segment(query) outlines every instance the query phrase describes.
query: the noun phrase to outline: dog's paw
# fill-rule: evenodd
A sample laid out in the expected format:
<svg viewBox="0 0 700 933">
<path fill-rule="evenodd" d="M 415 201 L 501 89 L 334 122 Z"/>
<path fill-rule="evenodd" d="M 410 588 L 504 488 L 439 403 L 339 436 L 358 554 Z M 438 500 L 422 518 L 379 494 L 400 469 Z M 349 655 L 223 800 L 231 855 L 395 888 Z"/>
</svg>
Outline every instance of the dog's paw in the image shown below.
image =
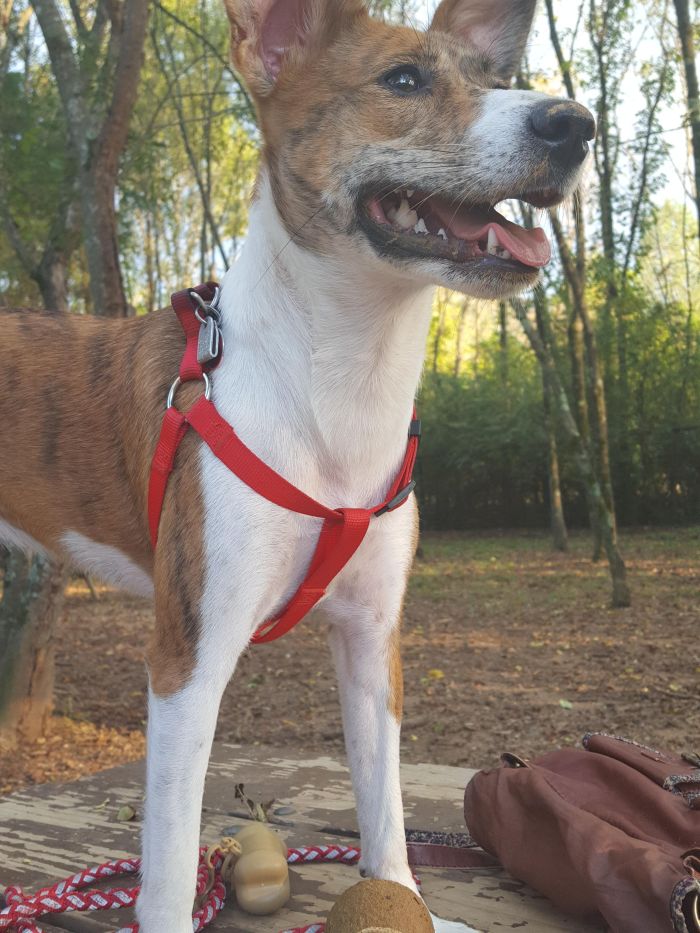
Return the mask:
<svg viewBox="0 0 700 933">
<path fill-rule="evenodd" d="M 193 925 L 191 916 L 186 912 L 179 911 L 176 917 L 172 912 L 164 912 L 162 908 L 151 910 L 137 907 L 137 918 L 139 922 L 140 933 L 188 933 L 192 933 Z"/>
<path fill-rule="evenodd" d="M 443 920 L 431 913 L 431 918 L 433 922 L 435 933 L 479 933 L 481 932 L 458 921 L 453 921 Z"/>
<path fill-rule="evenodd" d="M 407 862 L 389 862 L 372 864 L 360 858 L 359 867 L 359 872 L 362 878 L 372 878 L 382 880 L 392 881 L 401 884 L 418 893 L 417 887 Z"/>
</svg>

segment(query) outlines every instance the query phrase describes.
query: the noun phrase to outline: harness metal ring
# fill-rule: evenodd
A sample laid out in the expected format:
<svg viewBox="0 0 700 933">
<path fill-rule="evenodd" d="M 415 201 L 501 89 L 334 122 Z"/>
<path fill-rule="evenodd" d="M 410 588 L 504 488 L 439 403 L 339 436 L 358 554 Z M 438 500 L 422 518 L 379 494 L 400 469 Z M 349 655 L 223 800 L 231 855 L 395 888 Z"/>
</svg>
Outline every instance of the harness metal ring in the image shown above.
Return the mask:
<svg viewBox="0 0 700 933">
<path fill-rule="evenodd" d="M 166 403 L 166 408 L 169 409 L 173 407 L 176 393 L 182 382 L 181 378 L 178 376 L 174 381 L 169 390 Z M 206 373 L 202 373 L 202 379 L 204 383 L 204 398 L 209 402 L 211 395 L 211 381 Z"/>
</svg>

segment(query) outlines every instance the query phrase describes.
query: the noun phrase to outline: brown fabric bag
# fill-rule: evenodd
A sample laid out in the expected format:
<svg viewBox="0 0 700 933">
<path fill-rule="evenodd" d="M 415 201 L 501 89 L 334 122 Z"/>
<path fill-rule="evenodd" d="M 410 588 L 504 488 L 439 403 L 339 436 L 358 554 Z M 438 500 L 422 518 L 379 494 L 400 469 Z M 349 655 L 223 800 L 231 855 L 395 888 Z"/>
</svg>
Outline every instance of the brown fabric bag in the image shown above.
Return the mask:
<svg viewBox="0 0 700 933">
<path fill-rule="evenodd" d="M 532 762 L 504 754 L 500 768 L 478 773 L 465 789 L 465 819 L 474 839 L 515 877 L 527 883 L 569 913 L 578 915 L 601 914 L 614 933 L 700 933 L 700 759 L 695 755 L 679 756 L 649 748 L 623 738 L 597 733 L 584 737 L 584 750 L 569 749 L 552 752 Z"/>
</svg>

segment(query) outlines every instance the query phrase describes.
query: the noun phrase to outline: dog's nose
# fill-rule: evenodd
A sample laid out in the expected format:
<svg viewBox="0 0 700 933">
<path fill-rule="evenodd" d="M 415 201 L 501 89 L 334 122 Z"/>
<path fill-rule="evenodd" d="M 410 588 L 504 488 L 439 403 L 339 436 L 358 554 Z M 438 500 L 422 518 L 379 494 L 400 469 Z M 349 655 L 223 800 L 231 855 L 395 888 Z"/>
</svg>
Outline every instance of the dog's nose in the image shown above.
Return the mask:
<svg viewBox="0 0 700 933">
<path fill-rule="evenodd" d="M 530 126 L 536 136 L 546 142 L 553 158 L 562 163 L 569 164 L 582 162 L 589 150 L 588 142 L 595 137 L 596 127 L 594 118 L 586 108 L 574 101 L 548 100 L 536 105 L 530 113 Z"/>
</svg>

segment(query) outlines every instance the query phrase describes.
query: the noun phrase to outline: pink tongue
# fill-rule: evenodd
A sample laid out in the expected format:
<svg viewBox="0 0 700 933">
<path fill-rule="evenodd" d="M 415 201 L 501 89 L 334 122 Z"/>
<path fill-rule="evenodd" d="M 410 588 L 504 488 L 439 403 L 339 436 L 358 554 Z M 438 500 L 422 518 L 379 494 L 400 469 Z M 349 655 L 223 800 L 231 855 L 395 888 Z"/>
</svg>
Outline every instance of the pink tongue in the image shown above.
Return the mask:
<svg viewBox="0 0 700 933">
<path fill-rule="evenodd" d="M 504 219 L 490 225 L 495 231 L 499 244 L 510 252 L 513 258 L 526 265 L 538 268 L 546 266 L 551 258 L 551 246 L 544 230 L 540 228 L 526 229 Z"/>
<path fill-rule="evenodd" d="M 499 245 L 509 251 L 514 259 L 526 265 L 537 268 L 545 267 L 551 259 L 551 246 L 543 228 L 526 229 L 508 220 L 494 210 L 490 211 L 455 213 L 436 204 L 437 211 L 448 226 L 451 233 L 458 238 L 470 242 L 486 239 L 490 229 L 494 229 Z"/>
</svg>

